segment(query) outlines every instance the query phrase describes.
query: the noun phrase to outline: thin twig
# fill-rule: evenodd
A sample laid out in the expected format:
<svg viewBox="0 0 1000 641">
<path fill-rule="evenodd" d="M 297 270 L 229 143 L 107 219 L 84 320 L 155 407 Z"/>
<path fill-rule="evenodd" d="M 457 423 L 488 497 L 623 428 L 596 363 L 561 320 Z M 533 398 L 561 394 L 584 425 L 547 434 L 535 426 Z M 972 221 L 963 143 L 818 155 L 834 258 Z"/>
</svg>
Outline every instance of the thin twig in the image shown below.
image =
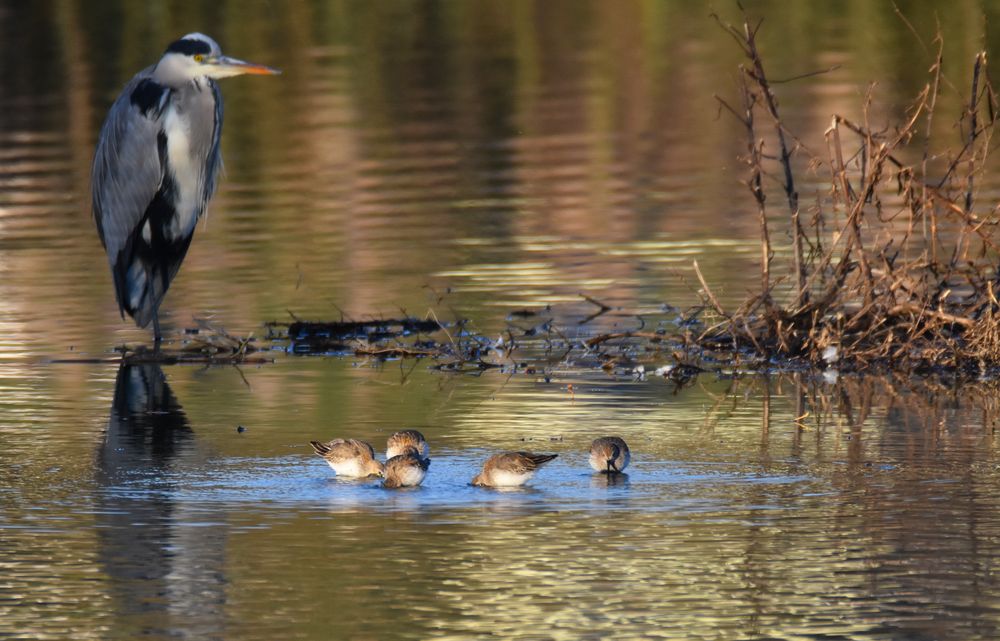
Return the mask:
<svg viewBox="0 0 1000 641">
<path fill-rule="evenodd" d="M 697 260 L 693 260 L 693 268 L 706 296 L 715 310 L 720 316 L 727 317 L 726 313 L 709 287 L 700 270 Z"/>
</svg>

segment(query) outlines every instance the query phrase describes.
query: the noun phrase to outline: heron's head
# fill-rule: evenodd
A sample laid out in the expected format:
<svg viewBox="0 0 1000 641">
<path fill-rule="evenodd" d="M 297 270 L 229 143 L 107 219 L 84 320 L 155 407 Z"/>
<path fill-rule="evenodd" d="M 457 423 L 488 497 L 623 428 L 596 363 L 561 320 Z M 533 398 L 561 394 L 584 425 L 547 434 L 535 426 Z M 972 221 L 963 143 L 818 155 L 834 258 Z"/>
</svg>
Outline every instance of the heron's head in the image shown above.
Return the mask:
<svg viewBox="0 0 1000 641">
<path fill-rule="evenodd" d="M 200 33 L 190 33 L 175 41 L 168 46 L 154 72 L 154 76 L 158 81 L 171 85 L 180 85 L 195 79 L 204 77 L 216 79 L 245 74 L 267 75 L 280 73 L 280 71 L 266 66 L 240 60 L 223 55 L 219 46 L 212 38 Z"/>
</svg>

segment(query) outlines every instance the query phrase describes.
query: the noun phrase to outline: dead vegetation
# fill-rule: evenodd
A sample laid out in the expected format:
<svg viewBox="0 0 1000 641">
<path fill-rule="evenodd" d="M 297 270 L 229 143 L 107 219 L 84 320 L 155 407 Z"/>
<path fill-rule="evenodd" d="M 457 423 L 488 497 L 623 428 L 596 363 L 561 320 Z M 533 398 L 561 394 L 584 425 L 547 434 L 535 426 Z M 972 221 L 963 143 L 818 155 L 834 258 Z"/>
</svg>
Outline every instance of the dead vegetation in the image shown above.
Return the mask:
<svg viewBox="0 0 1000 641">
<path fill-rule="evenodd" d="M 307 322 L 296 319 L 290 323 L 271 322 L 265 339 L 270 349 L 280 349 L 290 354 L 348 356 L 377 364 L 387 360 L 414 359 L 426 360 L 430 368 L 444 372 L 464 374 L 479 374 L 487 371 L 534 376 L 547 381 L 557 372 L 601 370 L 614 377 L 644 379 L 648 376 L 662 377 L 681 385 L 689 383 L 716 360 L 692 339 L 703 326 L 699 318 L 705 307 L 699 306 L 683 312 L 668 307 L 659 317 L 639 318 L 623 310 L 614 310 L 621 318 L 650 328 L 597 334 L 585 326 L 594 319 L 612 311 L 611 307 L 585 294 L 580 297 L 594 305 L 598 311 L 564 328 L 555 319 L 567 315 L 561 310 L 550 306 L 537 310 L 523 309 L 509 312 L 504 330 L 490 337 L 477 331 L 468 320 L 441 322 L 432 310 L 424 319 L 406 317 L 393 319 L 347 320 L 328 322 Z"/>
<path fill-rule="evenodd" d="M 727 24 L 716 18 L 744 52 L 747 62 L 739 68 L 739 104 L 717 96 L 720 106 L 742 124 L 746 135 L 747 185 L 757 205 L 760 230 L 760 292 L 735 310 L 723 310 L 702 278 L 704 301 L 717 313 L 717 321 L 694 340 L 698 344 L 770 359 L 798 359 L 843 369 L 917 372 L 950 369 L 981 373 L 1000 366 L 1000 325 L 994 207 L 981 217 L 976 206 L 976 182 L 984 167 L 995 123 L 996 95 L 986 73 L 986 52 L 977 54 L 971 64 L 971 85 L 967 107 L 958 124 L 964 134 L 959 151 L 937 150 L 932 127 L 942 79 L 942 40 L 936 39 L 937 52 L 926 84 L 898 125 L 878 128 L 870 122 L 871 89 L 865 98 L 861 123 L 835 113 L 825 134 L 826 155 L 808 150 L 784 124 L 755 39 L 761 23 Z M 783 277 L 774 277 L 775 235 L 767 201 L 768 181 L 779 183 L 787 202 L 791 268 Z M 802 212 L 795 180 L 796 155 L 804 158 L 811 174 L 828 179 L 829 192 L 818 194 L 812 211 Z"/>
<path fill-rule="evenodd" d="M 164 349 L 159 347 L 151 349 L 144 346 L 122 346 L 117 349 L 123 362 L 134 364 L 146 363 L 171 364 L 234 365 L 243 364 L 265 364 L 274 360 L 263 353 L 261 348 L 253 334 L 243 337 L 231 334 L 222 327 L 202 319 L 196 319 L 196 327 L 186 329 L 182 339 Z"/>
</svg>

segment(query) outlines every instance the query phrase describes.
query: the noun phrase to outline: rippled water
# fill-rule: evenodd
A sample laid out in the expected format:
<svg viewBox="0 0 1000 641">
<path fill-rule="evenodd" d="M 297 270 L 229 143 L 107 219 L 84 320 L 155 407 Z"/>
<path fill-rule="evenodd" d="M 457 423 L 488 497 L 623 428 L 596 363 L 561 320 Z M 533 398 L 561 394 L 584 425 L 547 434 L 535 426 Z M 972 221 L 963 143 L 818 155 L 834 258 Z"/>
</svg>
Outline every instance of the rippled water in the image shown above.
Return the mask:
<svg viewBox="0 0 1000 641">
<path fill-rule="evenodd" d="M 1000 502 L 992 490 L 1000 474 L 993 438 L 970 413 L 947 409 L 932 418 L 911 409 L 919 401 L 878 389 L 886 403 L 863 427 L 833 417 L 796 427 L 792 380 L 772 388 L 768 424 L 763 424 L 764 390 L 758 383 L 708 380 L 675 396 L 663 382 L 632 383 L 573 376 L 558 383 L 447 378 L 417 369 L 402 387 L 395 368 L 352 367 L 349 362 L 309 359 L 246 371 L 249 389 L 235 370 L 135 366 L 115 372 L 104 367 L 83 368 L 97 396 L 65 410 L 41 406 L 33 426 L 6 423 L 3 461 L 3 629 L 35 638 L 72 632 L 73 637 L 313 638 L 533 637 L 796 638 L 991 638 L 995 633 Z M 433 444 L 431 473 L 421 488 L 389 492 L 373 482 L 336 479 L 305 443 L 318 435 L 353 434 L 381 444 L 393 425 L 418 426 Z M 488 451 L 523 447 L 561 454 L 525 489 L 497 492 L 467 485 Z M 584 451 L 594 433 L 623 434 L 636 454 L 627 476 L 613 481 L 588 471 Z M 820 392 L 857 399 L 855 391 L 820 385 Z M 314 398 L 318 377 L 331 398 Z"/>
<path fill-rule="evenodd" d="M 180 33 L 205 30 L 231 54 L 285 69 L 282 77 L 226 79 L 225 180 L 163 307 L 166 330 L 176 333 L 206 317 L 234 332 L 260 335 L 268 320 L 366 318 L 407 314 L 469 319 L 479 332 L 500 333 L 514 309 L 543 309 L 571 337 L 638 326 L 670 305 L 695 303 L 694 259 L 725 305 L 739 301 L 756 282 L 757 222 L 737 157 L 746 144 L 739 129 L 719 113 L 711 95 L 731 96 L 738 52 L 696 2 L 331 2 L 220 4 L 0 2 L 0 638 L 380 639 L 387 638 L 992 639 L 1000 636 L 998 457 L 992 396 L 899 382 L 800 375 L 776 378 L 703 375 L 691 386 L 556 365 L 536 374 L 451 375 L 411 362 L 275 355 L 275 363 L 249 369 L 116 365 L 112 347 L 149 339 L 118 316 L 106 263 L 89 214 L 89 162 L 101 118 L 121 85 Z M 751 3 L 766 20 L 760 40 L 776 80 L 839 64 L 837 71 L 777 87 L 787 121 L 816 149 L 834 111 L 857 118 L 867 81 L 879 79 L 872 117 L 890 117 L 924 86 L 929 59 L 891 6 Z M 421 429 L 431 443 L 432 468 L 422 488 L 399 491 L 336 478 L 308 446 L 309 439 L 355 436 L 381 445 L 400 426 Z M 937 12 L 945 35 L 948 82 L 935 126 L 950 137 L 987 5 L 964 1 L 945 13 L 928 2 L 902 8 L 929 47 Z M 506 448 L 559 453 L 526 489 L 498 492 L 468 485 L 486 455 Z M 615 482 L 589 473 L 584 452 L 594 436 L 620 434 L 633 446 L 633 466 Z M 595 309 L 580 293 L 605 301 L 615 309 L 580 326 Z M 803 174 L 808 199 L 825 190 L 824 176 Z M 983 210 L 1000 186 L 987 175 L 979 182 Z"/>
</svg>

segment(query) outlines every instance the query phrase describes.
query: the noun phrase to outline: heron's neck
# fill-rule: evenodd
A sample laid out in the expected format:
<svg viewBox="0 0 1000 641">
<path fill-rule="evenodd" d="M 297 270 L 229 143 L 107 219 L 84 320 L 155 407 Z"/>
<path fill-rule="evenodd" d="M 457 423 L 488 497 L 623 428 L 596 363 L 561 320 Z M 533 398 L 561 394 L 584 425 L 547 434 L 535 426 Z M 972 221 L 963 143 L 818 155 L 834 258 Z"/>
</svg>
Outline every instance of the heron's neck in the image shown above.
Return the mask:
<svg viewBox="0 0 1000 641">
<path fill-rule="evenodd" d="M 207 86 L 207 77 L 203 75 L 197 66 L 193 66 L 191 60 L 181 54 L 169 53 L 164 55 L 153 70 L 152 77 L 155 82 L 174 89 L 180 89 L 193 83 L 199 88 Z"/>
</svg>

